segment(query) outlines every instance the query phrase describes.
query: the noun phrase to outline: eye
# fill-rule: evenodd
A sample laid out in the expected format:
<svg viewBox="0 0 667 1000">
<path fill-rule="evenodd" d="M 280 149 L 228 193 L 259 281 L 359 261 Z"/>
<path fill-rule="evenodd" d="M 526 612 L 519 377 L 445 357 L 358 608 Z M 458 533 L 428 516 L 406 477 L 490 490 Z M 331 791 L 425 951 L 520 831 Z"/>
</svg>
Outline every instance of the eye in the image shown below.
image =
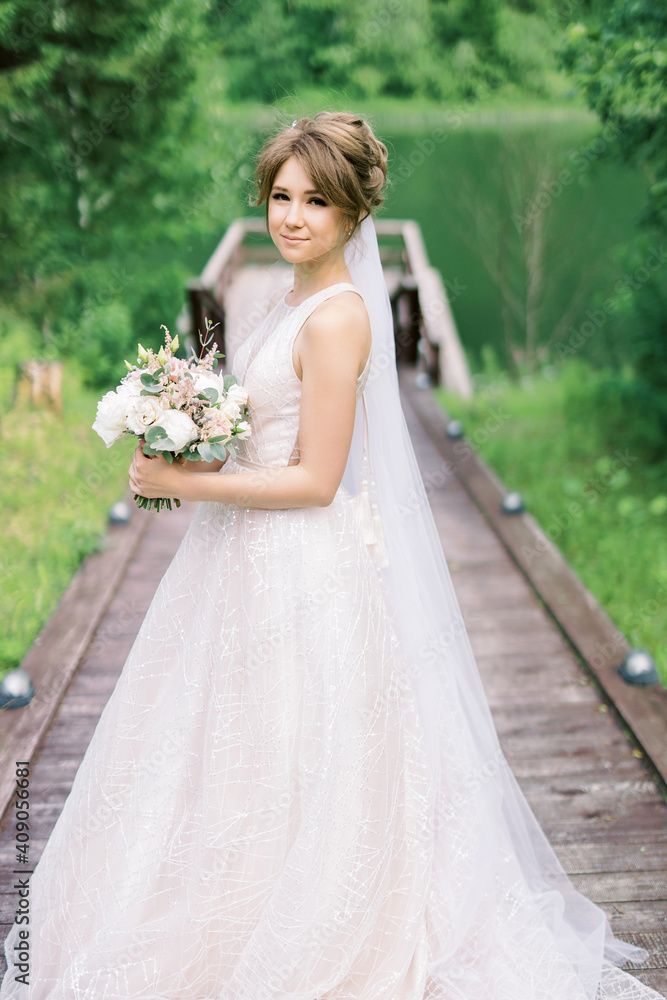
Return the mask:
<svg viewBox="0 0 667 1000">
<path fill-rule="evenodd" d="M 313 197 L 309 199 L 310 202 L 315 203 L 321 206 L 326 207 L 326 202 L 322 199 L 318 197 Z M 271 196 L 273 200 L 279 200 L 277 199 L 287 198 L 287 195 L 282 192 L 276 192 Z"/>
</svg>

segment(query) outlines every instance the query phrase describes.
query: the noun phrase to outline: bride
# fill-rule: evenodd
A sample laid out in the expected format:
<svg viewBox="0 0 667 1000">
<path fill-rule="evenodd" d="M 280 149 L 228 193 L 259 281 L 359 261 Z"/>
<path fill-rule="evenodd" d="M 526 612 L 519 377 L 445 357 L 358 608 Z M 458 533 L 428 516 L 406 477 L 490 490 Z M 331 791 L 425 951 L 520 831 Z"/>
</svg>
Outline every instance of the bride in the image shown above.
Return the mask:
<svg viewBox="0 0 667 1000">
<path fill-rule="evenodd" d="M 574 889 L 537 824 L 500 749 L 403 417 L 398 391 L 391 313 L 372 216 L 386 181 L 387 150 L 364 120 L 350 113 L 322 112 L 268 138 L 257 162 L 258 204 L 266 203 L 268 231 L 284 259 L 294 265 L 293 287 L 237 351 L 232 370 L 248 390 L 253 432 L 234 459 L 193 468 L 134 453 L 129 485 L 145 497 L 173 496 L 201 502 L 175 558 L 163 578 L 30 882 L 29 986 L 19 981 L 20 928 L 14 924 L 4 944 L 8 967 L 0 996 L 50 1000 L 597 1000 L 654 1000 L 660 995 L 618 967 L 646 953 L 613 937 L 605 913 Z"/>
</svg>

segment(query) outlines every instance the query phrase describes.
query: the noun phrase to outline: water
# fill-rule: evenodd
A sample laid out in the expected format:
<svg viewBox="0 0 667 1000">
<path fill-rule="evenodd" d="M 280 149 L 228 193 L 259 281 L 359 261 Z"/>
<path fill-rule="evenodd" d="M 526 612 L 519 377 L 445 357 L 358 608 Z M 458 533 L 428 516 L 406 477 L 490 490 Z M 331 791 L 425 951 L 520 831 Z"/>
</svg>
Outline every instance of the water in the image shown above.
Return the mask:
<svg viewBox="0 0 667 1000">
<path fill-rule="evenodd" d="M 616 143 L 615 132 L 581 116 L 563 120 L 523 120 L 516 115 L 466 122 L 438 133 L 433 125 L 378 130 L 390 150 L 389 172 L 393 182 L 381 214 L 385 217 L 414 218 L 420 223 L 431 264 L 441 270 L 471 369 L 479 370 L 484 346 L 491 345 L 501 368 L 512 367 L 512 359 L 527 360 L 546 356 L 545 347 L 571 335 L 586 318 L 586 311 L 609 297 L 624 271 L 616 249 L 632 242 L 645 197 L 646 183 L 638 171 L 616 164 L 605 155 Z"/>
</svg>

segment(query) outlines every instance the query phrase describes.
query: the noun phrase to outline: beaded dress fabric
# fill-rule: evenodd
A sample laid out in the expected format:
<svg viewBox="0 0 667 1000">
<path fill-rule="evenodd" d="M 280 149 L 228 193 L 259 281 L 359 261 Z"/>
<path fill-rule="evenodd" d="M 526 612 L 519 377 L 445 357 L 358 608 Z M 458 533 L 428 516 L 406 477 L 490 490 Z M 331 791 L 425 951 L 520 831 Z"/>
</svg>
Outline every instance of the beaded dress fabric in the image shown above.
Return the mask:
<svg viewBox="0 0 667 1000">
<path fill-rule="evenodd" d="M 31 987 L 16 984 L 10 966 L 19 928 L 13 926 L 4 945 L 9 967 L 0 996 L 36 1000 L 587 1000 L 589 995 L 560 949 L 509 848 L 486 872 L 470 862 L 481 838 L 492 835 L 479 812 L 455 804 L 468 746 L 463 715 L 442 738 L 453 767 L 438 795 L 449 798 L 447 876 L 433 880 L 435 798 L 419 715 L 378 572 L 355 517 L 353 499 L 342 485 L 329 506 L 271 510 L 202 502 L 160 585 L 75 778 L 70 794 L 31 880 Z M 238 351 L 232 369 L 249 392 L 253 434 L 220 471 L 221 476 L 283 466 L 297 457 L 301 384 L 292 364 L 292 346 L 301 326 L 321 301 L 355 286 L 340 282 L 291 307 L 282 299 Z M 651 1000 L 660 996 L 620 970 L 608 966 L 602 999 Z M 432 949 L 436 936 L 452 940 L 452 961 L 435 968 Z M 474 902 L 474 929 L 458 940 L 458 914 Z M 369 364 L 358 380 L 359 397 L 368 378 Z"/>
</svg>

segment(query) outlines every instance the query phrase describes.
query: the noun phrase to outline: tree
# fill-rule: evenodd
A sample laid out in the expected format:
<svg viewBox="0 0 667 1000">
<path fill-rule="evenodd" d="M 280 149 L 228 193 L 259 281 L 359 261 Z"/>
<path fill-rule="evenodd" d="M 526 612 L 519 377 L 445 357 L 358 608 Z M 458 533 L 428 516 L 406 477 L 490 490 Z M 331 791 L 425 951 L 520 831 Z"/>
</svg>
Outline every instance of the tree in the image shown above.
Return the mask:
<svg viewBox="0 0 667 1000">
<path fill-rule="evenodd" d="M 589 28 L 580 23 L 570 25 L 562 56 L 563 64 L 572 72 L 590 107 L 597 112 L 602 122 L 609 122 L 617 127 L 619 134 L 618 149 L 623 160 L 642 168 L 648 180 L 648 207 L 644 222 L 658 227 L 664 232 L 667 228 L 667 6 L 660 0 L 617 0 L 599 27 Z"/>
<path fill-rule="evenodd" d="M 100 0 L 11 0 L 0 7 L 0 229 L 0 290 L 3 300 L 30 317 L 59 350 L 89 350 L 97 329 L 116 330 L 116 338 L 99 336 L 112 365 L 149 324 L 158 336 L 166 304 L 182 299 L 182 286 L 168 284 L 175 259 L 189 230 L 202 222 L 184 217 L 181 207 L 235 142 L 231 135 L 201 156 L 207 112 L 199 102 L 199 57 L 207 52 L 204 18 L 209 0 L 116 0 L 111 6 Z M 163 256 L 171 257 L 164 272 L 157 274 Z M 172 243 L 172 255 L 160 251 Z"/>
<path fill-rule="evenodd" d="M 579 23 L 570 25 L 561 60 L 570 69 L 589 104 L 604 123 L 612 123 L 619 137 L 613 148 L 624 162 L 640 167 L 646 177 L 648 186 L 646 208 L 640 221 L 644 231 L 625 253 L 628 274 L 617 297 L 617 341 L 621 342 L 620 358 L 633 369 L 632 379 L 617 373 L 605 389 L 623 403 L 618 412 L 641 413 L 642 435 L 653 455 L 662 458 L 667 432 L 667 281 L 665 274 L 665 256 L 661 241 L 667 231 L 667 8 L 661 0 L 616 0 L 604 21 L 591 28 Z"/>
</svg>

